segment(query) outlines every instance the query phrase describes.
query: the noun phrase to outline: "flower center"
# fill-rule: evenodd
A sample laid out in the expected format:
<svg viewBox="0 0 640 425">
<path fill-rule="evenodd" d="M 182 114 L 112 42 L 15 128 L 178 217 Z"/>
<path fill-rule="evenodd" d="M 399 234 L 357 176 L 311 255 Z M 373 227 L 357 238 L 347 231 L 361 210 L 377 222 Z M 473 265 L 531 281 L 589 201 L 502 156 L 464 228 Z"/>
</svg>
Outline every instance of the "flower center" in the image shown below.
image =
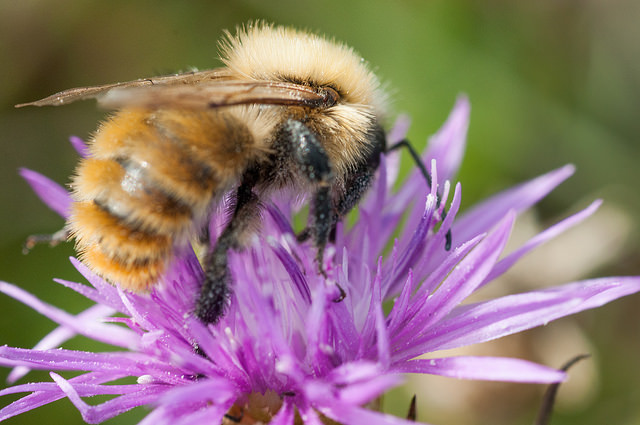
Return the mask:
<svg viewBox="0 0 640 425">
<path fill-rule="evenodd" d="M 236 402 L 227 413 L 223 421 L 223 425 L 254 424 L 269 423 L 273 417 L 279 410 L 282 405 L 282 397 L 274 391 L 270 390 L 263 394 L 259 393 L 253 393 L 249 394 L 244 402 L 240 401 Z"/>
</svg>

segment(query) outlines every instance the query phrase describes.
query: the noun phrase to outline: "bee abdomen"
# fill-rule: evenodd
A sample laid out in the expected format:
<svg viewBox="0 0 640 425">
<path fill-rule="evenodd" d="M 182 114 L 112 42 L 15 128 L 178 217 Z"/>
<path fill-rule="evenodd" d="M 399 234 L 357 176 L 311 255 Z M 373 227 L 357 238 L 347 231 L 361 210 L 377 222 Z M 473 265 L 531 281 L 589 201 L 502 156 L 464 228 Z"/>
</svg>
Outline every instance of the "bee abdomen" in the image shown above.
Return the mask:
<svg viewBox="0 0 640 425">
<path fill-rule="evenodd" d="M 213 193 L 203 194 L 197 204 L 169 192 L 161 181 L 157 181 L 149 176 L 144 165 L 131 159 L 118 156 L 113 159 L 103 159 L 89 158 L 82 161 L 74 182 L 75 200 L 69 222 L 69 228 L 82 258 L 95 272 L 113 282 L 118 282 L 122 287 L 136 291 L 144 291 L 161 277 L 171 259 L 175 245 L 187 243 L 207 212 Z"/>
<path fill-rule="evenodd" d="M 143 291 L 160 279 L 166 270 L 176 246 L 187 244 L 196 235 L 210 212 L 213 201 L 237 183 L 248 163 L 259 150 L 250 131 L 235 118 L 227 114 L 205 114 L 198 112 L 125 110 L 117 113 L 98 130 L 91 146 L 91 157 L 82 160 L 73 183 L 74 203 L 68 226 L 83 260 L 96 272 L 110 281 L 135 291 Z"/>
<path fill-rule="evenodd" d="M 134 164 L 131 160 L 121 159 L 97 159 L 91 158 L 83 161 L 78 170 L 78 175 L 73 183 L 76 201 L 81 202 L 92 201 L 98 204 L 107 213 L 117 218 L 123 223 L 136 229 L 153 233 L 179 235 L 187 232 L 192 226 L 194 219 L 194 209 L 203 209 L 197 205 L 191 205 L 178 197 L 166 192 L 161 185 L 148 178 L 142 166 Z"/>
<path fill-rule="evenodd" d="M 123 288 L 139 291 L 144 290 L 161 276 L 171 256 L 173 243 L 173 238 L 166 234 L 155 234 L 138 229 L 127 224 L 95 201 L 74 202 L 69 225 L 72 234 L 76 239 L 76 244 L 81 257 L 95 272 L 111 281 L 119 282 Z"/>
</svg>

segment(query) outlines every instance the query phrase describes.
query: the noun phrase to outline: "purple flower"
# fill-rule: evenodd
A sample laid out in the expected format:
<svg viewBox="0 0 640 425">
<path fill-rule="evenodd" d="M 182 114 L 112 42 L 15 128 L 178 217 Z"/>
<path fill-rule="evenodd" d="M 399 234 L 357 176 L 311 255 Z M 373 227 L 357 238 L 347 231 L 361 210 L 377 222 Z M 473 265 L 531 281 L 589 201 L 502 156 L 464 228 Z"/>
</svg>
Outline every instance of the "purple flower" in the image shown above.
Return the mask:
<svg viewBox="0 0 640 425">
<path fill-rule="evenodd" d="M 0 346 L 0 364 L 14 368 L 8 379 L 13 383 L 33 368 L 50 370 L 51 381 L 16 385 L 0 391 L 0 395 L 28 392 L 26 396 L 0 409 L 0 421 L 67 396 L 89 423 L 99 423 L 142 404 L 151 410 L 141 424 L 212 424 L 226 419 L 292 424 L 297 413 L 305 423 L 318 424 L 326 418 L 345 424 L 394 424 L 408 421 L 367 409 L 383 393 L 402 382 L 404 373 L 427 373 L 459 378 L 544 383 L 563 381 L 565 373 L 519 359 L 488 357 L 438 357 L 436 351 L 487 341 L 547 323 L 558 318 L 601 305 L 640 290 L 640 277 L 597 278 L 476 303 L 463 303 L 468 296 L 509 269 L 521 256 L 592 214 L 600 201 L 547 229 L 511 253 L 503 252 L 515 218 L 571 175 L 574 169 L 568 165 L 494 196 L 457 217 L 462 188 L 448 185 L 462 160 L 469 112 L 468 100 L 460 98 L 444 127 L 431 139 L 424 157 L 435 183 L 444 181 L 436 193 L 416 170 L 396 193 L 391 190 L 398 171 L 398 158 L 394 153 L 384 157 L 376 181 L 359 209 L 359 218 L 352 227 L 339 225 L 335 244 L 326 250 L 327 279 L 317 276 L 313 247 L 296 242 L 290 224 L 293 207 L 281 200 L 265 207 L 263 230 L 249 250 L 229 255 L 235 288 L 229 311 L 217 326 L 205 326 L 193 317 L 192 310 L 202 272 L 194 252 L 181 252 L 162 284 L 147 295 L 127 293 L 101 280 L 76 259 L 70 259 L 91 286 L 57 279 L 59 283 L 94 301 L 95 305 L 76 315 L 67 313 L 8 283 L 0 283 L 0 291 L 26 304 L 61 325 L 31 349 Z M 55 211 L 65 216 L 70 201 L 65 190 L 34 171 L 22 170 L 23 175 L 45 203 Z M 77 333 L 114 346 L 113 351 L 96 353 L 57 348 Z M 390 143 L 402 139 L 409 125 L 404 120 L 389 133 Z M 89 405 L 82 398 L 103 394 L 116 396 L 101 404 Z M 210 227 L 214 237 L 219 233 L 223 218 L 214 216 Z M 445 251 L 445 234 L 452 229 L 453 249 Z M 335 303 L 338 285 L 348 293 L 344 301 Z M 136 383 L 112 384 L 124 377 L 136 377 Z M 64 371 L 84 372 L 67 379 L 58 374 Z M 388 313 L 382 308 L 386 300 L 394 300 Z M 74 144 L 82 154 L 84 145 L 76 138 Z"/>
</svg>

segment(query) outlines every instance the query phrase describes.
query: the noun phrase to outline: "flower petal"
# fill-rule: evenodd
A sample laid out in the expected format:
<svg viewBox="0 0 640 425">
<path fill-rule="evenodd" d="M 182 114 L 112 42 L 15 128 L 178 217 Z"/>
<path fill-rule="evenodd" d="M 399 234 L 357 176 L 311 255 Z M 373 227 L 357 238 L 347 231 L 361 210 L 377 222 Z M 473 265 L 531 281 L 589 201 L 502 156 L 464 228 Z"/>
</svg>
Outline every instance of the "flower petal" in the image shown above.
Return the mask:
<svg viewBox="0 0 640 425">
<path fill-rule="evenodd" d="M 53 402 L 65 397 L 64 393 L 60 389 L 55 383 L 47 382 L 40 382 L 42 383 L 26 384 L 17 386 L 26 390 L 34 390 L 35 392 L 25 396 L 6 406 L 0 410 L 0 422 L 10 417 L 26 412 Z M 99 372 L 88 372 L 68 380 L 78 384 L 99 384 L 113 381 L 128 375 L 127 373 Z M 7 394 L 13 392 L 11 388 L 7 388 Z"/>
<path fill-rule="evenodd" d="M 427 301 L 424 308 L 429 311 L 429 316 L 425 318 L 423 325 L 425 329 L 432 324 L 437 322 L 448 313 L 457 305 L 473 293 L 484 280 L 493 267 L 507 242 L 516 215 L 512 211 L 497 225 L 496 229 L 477 245 L 451 272 L 440 286 Z"/>
<path fill-rule="evenodd" d="M 39 341 L 33 348 L 35 350 L 43 350 L 55 348 L 60 346 L 65 342 L 74 337 L 77 333 L 71 329 L 64 326 L 59 326 Z M 107 306 L 96 304 L 75 316 L 78 321 L 96 321 L 112 314 L 114 310 Z M 24 367 L 15 367 L 9 374 L 7 378 L 7 383 L 13 383 L 28 373 L 31 369 Z"/>
<path fill-rule="evenodd" d="M 95 406 L 88 405 L 83 401 L 72 383 L 53 372 L 50 375 L 78 410 L 81 414 L 84 421 L 91 424 L 96 424 L 119 415 L 133 408 L 153 402 L 161 392 L 166 391 L 166 387 L 160 386 L 151 387 L 147 386 L 136 393 L 124 395 Z"/>
<path fill-rule="evenodd" d="M 488 301 L 461 307 L 453 311 L 451 315 L 419 338 L 414 341 L 415 346 L 405 352 L 423 353 L 469 345 L 491 340 L 546 324 L 551 321 L 585 310 L 598 307 L 621 297 L 640 291 L 640 277 L 609 277 L 572 283 L 539 291 L 535 291 L 522 294 L 506 296 Z"/>
<path fill-rule="evenodd" d="M 285 398 L 281 407 L 275 416 L 271 419 L 270 424 L 273 425 L 294 425 L 294 409 L 292 404 L 288 398 Z"/>
<path fill-rule="evenodd" d="M 446 121 L 434 136 L 430 138 L 426 151 L 421 157 L 429 172 L 432 172 L 432 160 L 436 160 L 439 170 L 441 181 L 451 180 L 457 172 L 461 162 L 464 151 L 470 111 L 470 104 L 466 96 L 460 96 L 456 102 Z M 405 205 L 418 194 L 430 190 L 420 172 L 416 168 L 396 194 L 394 194 L 394 199 Z"/>
<path fill-rule="evenodd" d="M 31 350 L 4 346 L 0 346 L 0 365 L 9 366 L 24 366 L 36 369 L 58 370 L 97 371 L 114 374 L 118 378 L 125 376 L 139 376 L 147 374 L 155 375 L 164 382 L 183 383 L 186 378 L 183 370 L 163 362 L 159 359 L 155 359 L 141 353 L 129 352 L 113 352 L 97 353 L 62 349 L 44 350 Z"/>
<path fill-rule="evenodd" d="M 514 210 L 518 213 L 529 208 L 545 196 L 566 179 L 573 174 L 575 169 L 572 165 L 568 165 L 504 191 L 484 201 L 457 218 L 452 230 L 454 246 L 463 241 L 469 240 L 478 234 L 486 232 L 510 210 Z"/>
<path fill-rule="evenodd" d="M 425 373 L 463 379 L 501 381 L 533 383 L 553 383 L 560 382 L 566 379 L 566 374 L 561 371 L 527 361 L 513 358 L 487 357 L 460 356 L 456 357 L 411 360 L 393 367 L 395 371 L 403 373 Z"/>
<path fill-rule="evenodd" d="M 47 177 L 37 172 L 22 167 L 19 172 L 21 176 L 25 179 L 39 198 L 52 210 L 64 218 L 68 218 L 71 204 L 71 198 L 68 192 L 61 186 Z"/>
<path fill-rule="evenodd" d="M 496 278 L 505 272 L 523 256 L 530 251 L 560 234 L 566 230 L 578 224 L 595 212 L 601 204 L 602 200 L 596 200 L 587 208 L 559 222 L 533 237 L 521 247 L 498 262 L 490 273 L 486 278 L 482 285 L 484 285 Z"/>
<path fill-rule="evenodd" d="M 351 384 L 340 389 L 338 394 L 340 399 L 352 405 L 363 405 L 371 402 L 382 395 L 387 391 L 401 384 L 404 380 L 402 376 L 397 374 L 380 374 L 374 378 L 366 381 Z"/>
<path fill-rule="evenodd" d="M 386 414 L 372 411 L 361 407 L 335 401 L 331 403 L 327 403 L 319 409 L 323 414 L 335 421 L 347 425 L 415 425 L 416 422 Z M 422 422 L 420 423 L 424 425 L 429 425 Z"/>
<path fill-rule="evenodd" d="M 71 136 L 70 138 L 70 142 L 72 146 L 77 152 L 81 157 L 85 158 L 89 156 L 89 149 L 87 145 L 84 141 L 84 140 L 79 137 L 75 136 Z"/>
<path fill-rule="evenodd" d="M 171 407 L 193 403 L 200 403 L 204 406 L 210 404 L 223 404 L 235 399 L 237 389 L 229 380 L 219 377 L 210 377 L 212 378 L 191 382 L 187 385 L 176 387 L 166 393 L 156 401 L 159 404 Z"/>
<path fill-rule="evenodd" d="M 75 332 L 105 343 L 126 348 L 131 348 L 136 346 L 138 342 L 138 336 L 134 333 L 119 326 L 110 324 L 101 323 L 85 320 L 81 317 L 71 315 L 62 310 L 48 304 L 29 293 L 14 285 L 0 281 L 0 291 L 29 306 L 36 311 L 54 321 L 71 329 Z"/>
<path fill-rule="evenodd" d="M 464 154 L 471 106 L 468 98 L 464 95 L 460 95 L 457 99 L 452 111 L 443 126 L 436 134 L 429 138 L 426 151 L 424 155 L 424 162 L 429 165 L 434 158 L 437 162 L 441 181 L 451 180 L 457 173 Z"/>
</svg>

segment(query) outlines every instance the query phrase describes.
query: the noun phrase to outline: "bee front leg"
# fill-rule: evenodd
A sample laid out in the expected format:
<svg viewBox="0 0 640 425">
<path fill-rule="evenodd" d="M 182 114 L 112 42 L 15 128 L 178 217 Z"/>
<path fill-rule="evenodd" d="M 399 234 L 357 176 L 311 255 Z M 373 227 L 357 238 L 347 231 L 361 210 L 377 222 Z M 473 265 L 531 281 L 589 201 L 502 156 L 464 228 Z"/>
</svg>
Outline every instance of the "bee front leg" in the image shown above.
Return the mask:
<svg viewBox="0 0 640 425">
<path fill-rule="evenodd" d="M 335 179 L 330 160 L 324 148 L 316 135 L 302 122 L 291 119 L 284 123 L 279 140 L 280 148 L 284 148 L 293 159 L 299 173 L 316 188 L 312 201 L 308 227 L 298 236 L 298 240 L 305 240 L 311 237 L 316 248 L 316 260 L 319 274 L 326 277 L 326 273 L 323 266 L 324 260 L 324 251 L 332 230 L 337 220 L 337 212 L 333 197 Z M 339 285 L 340 294 L 335 301 L 341 301 L 347 295 Z"/>
<path fill-rule="evenodd" d="M 235 208 L 231 219 L 218 239 L 215 245 L 206 256 L 204 269 L 205 277 L 195 309 L 195 315 L 204 323 L 216 323 L 223 315 L 229 299 L 231 278 L 228 263 L 228 253 L 229 249 L 238 250 L 244 248 L 248 236 L 254 232 L 255 225 L 260 213 L 260 204 L 258 196 L 252 192 L 253 183 L 245 177 L 237 191 Z"/>
<path fill-rule="evenodd" d="M 314 238 L 314 244 L 317 250 L 316 259 L 319 273 L 326 277 L 326 274 L 323 266 L 324 256 L 324 251 L 330 235 L 331 230 L 335 223 L 335 214 L 331 199 L 330 186 L 321 186 L 315 193 L 313 200 L 311 222 L 310 228 Z"/>
<path fill-rule="evenodd" d="M 335 201 L 328 238 L 331 242 L 335 240 L 335 227 L 338 221 L 348 214 L 360 201 L 371 185 L 374 175 L 380 164 L 380 155 L 384 152 L 386 141 L 384 131 L 379 127 L 375 127 L 370 132 L 368 136 L 369 144 L 371 148 L 367 156 L 363 157 L 357 165 L 344 175 L 344 188 L 338 191 L 339 195 Z M 297 237 L 299 241 L 303 241 L 311 237 L 310 228 L 305 228 Z"/>
</svg>

